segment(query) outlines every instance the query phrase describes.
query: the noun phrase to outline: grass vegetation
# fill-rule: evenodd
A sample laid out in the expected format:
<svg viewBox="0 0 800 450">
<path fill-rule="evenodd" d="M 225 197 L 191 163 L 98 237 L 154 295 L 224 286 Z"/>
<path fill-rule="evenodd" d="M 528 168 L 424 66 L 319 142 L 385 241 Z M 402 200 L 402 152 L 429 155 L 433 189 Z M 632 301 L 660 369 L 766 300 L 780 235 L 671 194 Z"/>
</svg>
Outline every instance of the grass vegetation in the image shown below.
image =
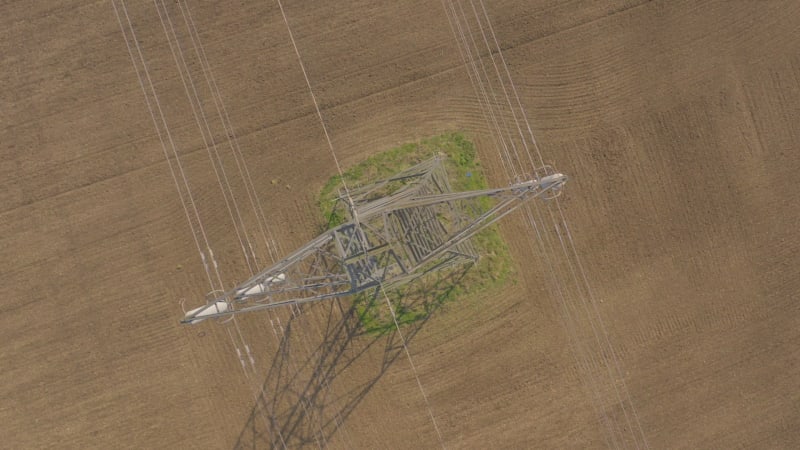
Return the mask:
<svg viewBox="0 0 800 450">
<path fill-rule="evenodd" d="M 345 222 L 344 208 L 337 204 L 338 193 L 343 179 L 351 188 L 384 178 L 406 169 L 439 153 L 447 154 L 445 165 L 452 188 L 456 191 L 484 189 L 488 187 L 473 143 L 460 133 L 449 133 L 413 143 L 408 143 L 371 157 L 344 172 L 343 176 L 334 176 L 324 186 L 318 200 L 326 229 L 332 228 Z M 473 237 L 473 242 L 481 257 L 475 265 L 429 274 L 404 286 L 387 292 L 400 324 L 410 324 L 426 319 L 432 312 L 456 300 L 466 301 L 477 293 L 496 288 L 504 284 L 512 278 L 513 270 L 508 249 L 495 226 L 490 226 Z M 366 332 L 374 334 L 385 333 L 393 329 L 394 325 L 382 294 L 370 292 L 358 295 L 354 300 L 362 326 Z M 479 211 L 486 211 L 490 206 L 490 199 L 484 198 L 479 200 Z"/>
</svg>

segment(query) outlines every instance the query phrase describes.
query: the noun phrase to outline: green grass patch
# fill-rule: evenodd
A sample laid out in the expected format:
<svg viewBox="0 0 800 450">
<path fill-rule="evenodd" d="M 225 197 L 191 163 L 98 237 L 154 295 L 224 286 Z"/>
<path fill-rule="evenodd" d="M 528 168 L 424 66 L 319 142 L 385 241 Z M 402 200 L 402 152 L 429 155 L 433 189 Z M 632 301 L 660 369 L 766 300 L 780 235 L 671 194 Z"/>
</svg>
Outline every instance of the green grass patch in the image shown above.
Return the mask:
<svg viewBox="0 0 800 450">
<path fill-rule="evenodd" d="M 345 209 L 336 203 L 343 179 L 350 188 L 388 177 L 441 153 L 447 155 L 445 165 L 453 191 L 479 190 L 488 188 L 474 145 L 462 133 L 449 133 L 413 143 L 408 143 L 373 156 L 344 172 L 343 176 L 334 176 L 324 186 L 319 197 L 318 204 L 321 209 L 324 229 L 332 228 L 346 222 Z M 475 265 L 429 274 L 408 284 L 387 292 L 400 324 L 411 324 L 425 319 L 436 310 L 456 300 L 465 301 L 478 293 L 504 285 L 514 275 L 508 248 L 494 225 L 483 230 L 471 239 L 481 257 Z M 394 325 L 382 294 L 371 292 L 355 296 L 354 303 L 364 330 L 369 333 L 378 334 L 392 331 Z M 491 202 L 487 197 L 479 200 L 479 211 L 490 209 Z"/>
</svg>

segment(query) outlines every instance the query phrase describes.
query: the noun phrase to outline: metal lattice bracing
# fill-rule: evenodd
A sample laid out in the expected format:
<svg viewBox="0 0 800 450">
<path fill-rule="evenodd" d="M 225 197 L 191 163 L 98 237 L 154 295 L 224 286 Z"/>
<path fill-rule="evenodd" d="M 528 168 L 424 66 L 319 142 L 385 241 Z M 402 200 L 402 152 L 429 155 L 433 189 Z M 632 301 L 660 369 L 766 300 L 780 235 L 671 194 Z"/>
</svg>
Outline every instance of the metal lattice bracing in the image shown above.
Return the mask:
<svg viewBox="0 0 800 450">
<path fill-rule="evenodd" d="M 337 207 L 343 208 L 349 221 L 323 233 L 290 255 L 227 292 L 222 293 L 207 304 L 186 313 L 183 323 L 196 323 L 204 319 L 352 295 L 381 285 L 385 288 L 395 287 L 428 273 L 457 265 L 474 262 L 478 256 L 470 240 L 476 233 L 500 219 L 531 198 L 556 195 L 567 179 L 564 175 L 557 173 L 532 179 L 503 188 L 461 192 L 452 192 L 442 157 L 437 156 L 386 179 L 340 193 Z"/>
</svg>

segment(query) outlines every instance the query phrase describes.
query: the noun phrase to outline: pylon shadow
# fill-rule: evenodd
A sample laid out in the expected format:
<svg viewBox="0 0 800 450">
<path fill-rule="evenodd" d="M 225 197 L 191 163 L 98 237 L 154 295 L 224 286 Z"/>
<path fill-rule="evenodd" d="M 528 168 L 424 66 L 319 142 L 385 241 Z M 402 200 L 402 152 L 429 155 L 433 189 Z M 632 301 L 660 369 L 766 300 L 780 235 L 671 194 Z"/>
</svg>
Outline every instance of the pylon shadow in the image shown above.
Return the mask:
<svg viewBox="0 0 800 450">
<path fill-rule="evenodd" d="M 309 331 L 307 318 L 311 311 L 300 308 L 293 310 L 289 319 L 282 327 L 283 334 L 261 386 L 261 391 L 234 445 L 235 449 L 324 447 L 337 433 L 343 442 L 351 440 L 347 433 L 347 422 L 358 406 L 368 395 L 403 353 L 402 343 L 396 329 L 380 334 L 366 332 L 359 317 L 358 308 L 349 300 L 338 299 L 310 306 L 310 308 L 324 308 L 325 325 Z M 407 344 L 414 340 L 433 315 L 448 305 L 435 299 L 446 298 L 464 277 L 473 265 L 469 265 L 440 275 L 423 294 L 415 297 L 406 307 L 419 307 L 419 302 L 432 302 L 422 306 L 429 312 L 421 319 L 402 326 L 402 332 Z M 313 335 L 319 341 L 309 345 Z M 347 377 L 346 382 L 340 384 L 340 377 Z M 347 373 L 356 364 L 358 369 Z M 380 359 L 374 356 L 380 351 Z"/>
</svg>

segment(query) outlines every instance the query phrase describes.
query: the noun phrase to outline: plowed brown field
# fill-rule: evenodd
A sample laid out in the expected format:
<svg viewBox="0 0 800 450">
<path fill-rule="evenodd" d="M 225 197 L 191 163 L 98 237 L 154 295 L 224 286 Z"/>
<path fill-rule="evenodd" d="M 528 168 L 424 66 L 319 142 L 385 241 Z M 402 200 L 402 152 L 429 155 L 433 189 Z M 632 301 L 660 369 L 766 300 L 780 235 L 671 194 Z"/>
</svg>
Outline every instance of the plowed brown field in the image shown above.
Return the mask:
<svg viewBox="0 0 800 450">
<path fill-rule="evenodd" d="M 397 337 L 360 336 L 353 331 L 346 301 L 247 316 L 232 324 L 179 325 L 182 298 L 190 308 L 202 304 L 208 283 L 111 1 L 5 2 L 0 8 L 0 357 L 0 448 L 265 448 L 274 445 L 343 448 L 436 448 L 439 444 L 424 401 Z M 800 444 L 800 132 L 800 1 L 497 0 L 485 4 L 545 158 L 571 177 L 562 204 L 628 391 L 642 430 L 652 448 L 797 448 Z M 607 421 L 625 431 L 624 410 L 613 399 L 592 403 L 591 371 L 582 371 L 569 337 L 586 335 L 586 320 L 565 321 L 547 286 L 547 269 L 519 213 L 501 223 L 518 272 L 518 283 L 467 304 L 453 304 L 407 332 L 410 351 L 447 448 L 593 448 L 607 446 Z M 493 185 L 506 183 L 490 135 L 440 2 L 356 0 L 330 2 L 287 0 L 284 6 L 342 166 L 401 143 L 458 129 L 473 138 Z M 281 255 L 302 244 L 319 231 L 315 195 L 336 171 L 277 4 L 271 1 L 188 3 Z M 249 273 L 154 4 L 129 1 L 126 6 L 225 283 L 242 281 Z M 237 172 L 176 2 L 167 4 L 227 170 Z M 233 176 L 232 188 L 244 206 L 247 197 L 241 180 Z M 597 383 L 619 387 L 623 380 L 598 374 Z M 242 206 L 243 221 L 255 228 L 255 214 Z"/>
</svg>

